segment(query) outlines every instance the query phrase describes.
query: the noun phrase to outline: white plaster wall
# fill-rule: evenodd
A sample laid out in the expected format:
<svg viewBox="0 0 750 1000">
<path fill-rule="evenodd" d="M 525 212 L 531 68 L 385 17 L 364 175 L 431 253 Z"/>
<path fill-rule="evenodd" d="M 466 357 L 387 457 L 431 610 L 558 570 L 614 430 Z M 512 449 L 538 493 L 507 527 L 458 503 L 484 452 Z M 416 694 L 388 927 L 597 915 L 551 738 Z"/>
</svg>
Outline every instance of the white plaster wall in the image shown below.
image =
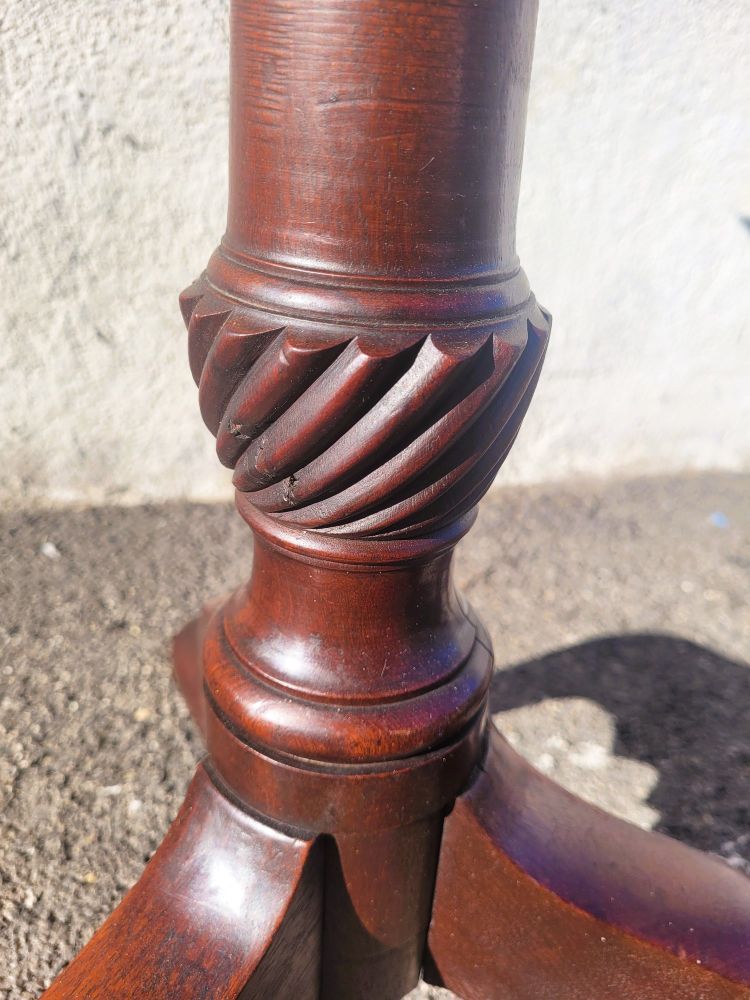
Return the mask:
<svg viewBox="0 0 750 1000">
<path fill-rule="evenodd" d="M 228 476 L 213 457 L 211 439 L 199 421 L 175 294 L 201 270 L 224 225 L 227 92 L 226 0 L 15 0 L 0 15 L 2 158 L 0 162 L 0 457 L 0 499 L 11 502 L 227 496 Z M 750 467 L 750 222 L 750 95 L 750 3 L 741 0 L 542 0 L 532 92 L 519 231 L 519 250 L 539 297 L 555 314 L 554 338 L 535 403 L 502 479 L 528 482 L 579 474 L 616 474 L 714 467 Z"/>
</svg>

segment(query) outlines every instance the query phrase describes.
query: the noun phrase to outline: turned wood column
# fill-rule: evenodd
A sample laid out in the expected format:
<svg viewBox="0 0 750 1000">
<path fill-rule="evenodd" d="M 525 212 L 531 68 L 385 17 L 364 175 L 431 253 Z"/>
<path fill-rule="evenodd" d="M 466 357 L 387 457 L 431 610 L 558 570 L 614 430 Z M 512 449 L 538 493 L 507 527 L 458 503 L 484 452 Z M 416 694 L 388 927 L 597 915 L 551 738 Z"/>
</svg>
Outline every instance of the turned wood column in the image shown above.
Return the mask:
<svg viewBox="0 0 750 1000">
<path fill-rule="evenodd" d="M 492 658 L 487 636 L 451 583 L 451 554 L 514 440 L 534 388 L 547 339 L 548 318 L 536 304 L 515 254 L 515 223 L 536 5 L 525 0 L 483 0 L 464 3 L 233 1 L 231 18 L 230 194 L 226 234 L 202 277 L 181 296 L 202 415 L 216 437 L 219 459 L 234 470 L 238 509 L 256 535 L 252 579 L 211 620 L 204 634 L 202 678 L 177 673 L 205 733 L 216 782 L 271 823 L 328 835 L 322 993 L 328 998 L 365 995 L 398 996 L 415 983 L 422 960 L 443 814 L 468 781 L 480 756 Z"/>
<path fill-rule="evenodd" d="M 469 1000 L 612 1000 L 750 1000 L 750 897 L 747 880 L 712 858 L 609 816 L 556 786 L 525 763 L 485 721 L 492 655 L 487 635 L 452 583 L 452 553 L 514 441 L 539 376 L 550 327 L 516 260 L 514 232 L 536 4 L 525 0 L 232 0 L 230 199 L 226 234 L 204 273 L 181 298 L 202 413 L 223 462 L 234 470 L 237 506 L 255 536 L 250 582 L 187 626 L 174 640 L 175 674 L 209 747 L 179 814 L 139 882 L 47 993 L 50 1000 L 202 997 L 213 1000 L 399 1000 L 424 974 Z"/>
</svg>

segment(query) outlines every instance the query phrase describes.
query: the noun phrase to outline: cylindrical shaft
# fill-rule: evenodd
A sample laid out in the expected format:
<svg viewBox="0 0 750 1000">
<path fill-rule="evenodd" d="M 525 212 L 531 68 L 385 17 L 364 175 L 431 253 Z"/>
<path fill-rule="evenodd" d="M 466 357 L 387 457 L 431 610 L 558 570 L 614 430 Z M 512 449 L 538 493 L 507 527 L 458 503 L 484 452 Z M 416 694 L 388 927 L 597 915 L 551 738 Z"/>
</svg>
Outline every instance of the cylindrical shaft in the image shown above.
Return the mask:
<svg viewBox="0 0 750 1000">
<path fill-rule="evenodd" d="M 536 8 L 534 0 L 233 0 L 231 36 L 232 69 L 230 194 L 226 242 L 230 250 L 264 261 L 300 268 L 372 277 L 448 279 L 495 275 L 515 268 L 515 222 Z"/>
<path fill-rule="evenodd" d="M 253 580 L 212 617 L 203 639 L 203 722 L 215 772 L 239 800 L 277 823 L 320 832 L 327 840 L 322 992 L 328 1000 L 395 1000 L 415 984 L 422 958 L 443 814 L 472 773 L 481 750 L 492 659 L 487 635 L 451 585 L 450 550 L 472 521 L 472 512 L 512 444 L 536 384 L 549 321 L 536 304 L 515 255 L 515 222 L 537 0 L 232 0 L 231 51 L 230 195 L 226 236 L 201 279 L 182 296 L 204 418 L 215 434 L 221 460 L 234 467 L 239 509 L 257 535 Z"/>
</svg>

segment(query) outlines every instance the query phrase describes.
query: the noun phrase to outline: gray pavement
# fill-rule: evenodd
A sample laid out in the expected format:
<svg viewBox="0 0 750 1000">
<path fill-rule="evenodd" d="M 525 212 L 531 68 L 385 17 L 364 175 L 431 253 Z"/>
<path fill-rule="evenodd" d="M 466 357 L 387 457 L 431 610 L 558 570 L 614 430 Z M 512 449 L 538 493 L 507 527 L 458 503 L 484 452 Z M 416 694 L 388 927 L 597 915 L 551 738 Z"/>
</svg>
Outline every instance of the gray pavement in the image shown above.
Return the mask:
<svg viewBox="0 0 750 1000">
<path fill-rule="evenodd" d="M 541 769 L 579 794 L 645 827 L 661 830 L 750 871 L 750 477 L 717 474 L 532 489 L 500 489 L 484 502 L 479 523 L 459 551 L 457 577 L 492 633 L 498 667 L 491 697 L 495 719 L 517 748 Z M 0 525 L 0 998 L 35 998 L 133 883 L 176 812 L 202 746 L 170 682 L 167 640 L 207 597 L 230 588 L 247 574 L 251 558 L 248 530 L 229 506 L 174 505 L 3 513 Z M 415 995 L 448 997 L 449 993 L 423 989 Z"/>
</svg>

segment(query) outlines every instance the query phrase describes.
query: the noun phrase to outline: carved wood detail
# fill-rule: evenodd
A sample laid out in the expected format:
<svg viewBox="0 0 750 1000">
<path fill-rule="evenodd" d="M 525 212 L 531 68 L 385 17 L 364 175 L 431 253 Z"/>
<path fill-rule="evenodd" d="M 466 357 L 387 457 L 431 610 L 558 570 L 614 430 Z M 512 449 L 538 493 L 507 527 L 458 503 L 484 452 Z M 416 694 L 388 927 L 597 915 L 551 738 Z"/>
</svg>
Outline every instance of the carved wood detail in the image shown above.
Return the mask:
<svg viewBox="0 0 750 1000">
<path fill-rule="evenodd" d="M 346 537 L 412 537 L 436 530 L 466 513 L 480 501 L 512 446 L 536 384 L 549 333 L 549 318 L 532 297 L 493 318 L 430 322 L 430 299 L 454 291 L 448 284 L 418 293 L 425 319 L 419 325 L 391 323 L 360 327 L 310 315 L 283 318 L 230 298 L 203 276 L 181 295 L 181 306 L 188 330 L 191 370 L 198 386 L 202 417 L 216 439 L 221 462 L 234 469 L 234 484 L 253 506 L 285 525 L 324 531 Z M 477 299 L 486 290 L 481 284 L 471 289 Z M 474 310 L 477 304 L 467 295 L 465 305 Z"/>
</svg>

